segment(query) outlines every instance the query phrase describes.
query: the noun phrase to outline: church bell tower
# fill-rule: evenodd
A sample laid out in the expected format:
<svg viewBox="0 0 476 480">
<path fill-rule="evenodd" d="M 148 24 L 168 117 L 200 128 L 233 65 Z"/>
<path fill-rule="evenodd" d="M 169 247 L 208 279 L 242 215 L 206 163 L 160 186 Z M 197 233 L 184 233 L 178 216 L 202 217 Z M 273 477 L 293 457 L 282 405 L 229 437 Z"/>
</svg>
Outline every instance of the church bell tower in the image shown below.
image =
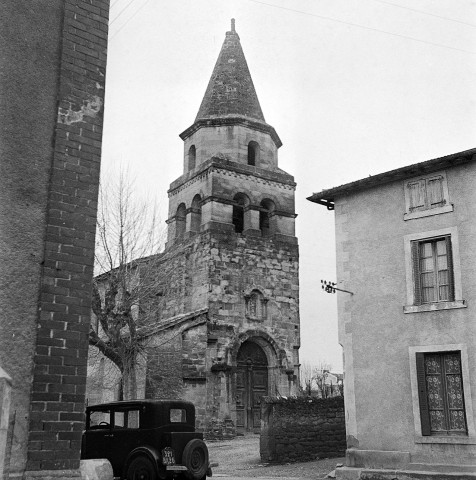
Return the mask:
<svg viewBox="0 0 476 480">
<path fill-rule="evenodd" d="M 179 136 L 184 142 L 183 174 L 169 186 L 168 237 L 164 260 L 168 262 L 173 295 L 168 302 L 168 318 L 176 322 L 195 321 L 182 335 L 181 396 L 196 403 L 199 422 L 231 425 L 237 432 L 259 429 L 260 400 L 263 395 L 291 395 L 297 392 L 299 381 L 299 304 L 298 247 L 295 235 L 295 183 L 293 177 L 278 167 L 278 149 L 283 145 L 274 128 L 265 121 L 235 26 L 232 20 L 194 123 Z"/>
</svg>

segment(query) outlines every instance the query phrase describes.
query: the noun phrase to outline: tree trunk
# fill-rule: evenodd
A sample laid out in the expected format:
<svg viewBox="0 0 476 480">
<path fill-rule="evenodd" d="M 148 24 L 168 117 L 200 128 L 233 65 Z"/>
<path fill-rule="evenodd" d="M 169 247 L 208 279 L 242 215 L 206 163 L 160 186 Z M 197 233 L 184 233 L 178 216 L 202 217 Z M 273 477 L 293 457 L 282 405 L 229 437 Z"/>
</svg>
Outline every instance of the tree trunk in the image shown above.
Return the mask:
<svg viewBox="0 0 476 480">
<path fill-rule="evenodd" d="M 124 365 L 124 369 L 122 374 L 123 392 L 123 399 L 128 400 L 137 399 L 137 386 L 136 363 L 136 358 L 131 358 L 126 361 Z"/>
</svg>

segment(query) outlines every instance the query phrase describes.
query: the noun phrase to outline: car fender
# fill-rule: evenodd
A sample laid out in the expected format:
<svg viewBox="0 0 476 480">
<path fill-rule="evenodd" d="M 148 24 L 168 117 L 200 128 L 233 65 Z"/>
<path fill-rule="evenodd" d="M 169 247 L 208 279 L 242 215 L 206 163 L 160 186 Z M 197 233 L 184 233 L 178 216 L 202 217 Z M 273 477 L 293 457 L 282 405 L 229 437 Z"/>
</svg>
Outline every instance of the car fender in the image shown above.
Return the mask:
<svg viewBox="0 0 476 480">
<path fill-rule="evenodd" d="M 156 468 L 156 472 L 159 478 L 161 477 L 159 470 L 160 453 L 154 448 L 147 445 L 145 446 L 141 446 L 136 448 L 130 452 L 124 464 L 122 478 L 126 478 L 127 470 L 132 459 L 139 455 L 143 455 L 147 456 L 151 460 L 152 460 Z"/>
</svg>

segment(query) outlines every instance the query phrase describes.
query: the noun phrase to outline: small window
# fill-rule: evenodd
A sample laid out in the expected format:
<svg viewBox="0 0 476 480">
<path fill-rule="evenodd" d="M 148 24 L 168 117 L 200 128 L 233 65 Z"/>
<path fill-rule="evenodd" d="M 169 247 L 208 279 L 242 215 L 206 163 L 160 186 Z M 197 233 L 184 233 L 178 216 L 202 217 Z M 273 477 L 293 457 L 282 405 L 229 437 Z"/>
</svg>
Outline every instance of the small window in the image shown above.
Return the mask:
<svg viewBox="0 0 476 480">
<path fill-rule="evenodd" d="M 449 302 L 455 299 L 454 279 L 451 240 L 451 235 L 432 239 L 412 241 L 412 256 L 414 276 L 414 295 L 415 305 L 419 305 L 436 302 Z"/>
<path fill-rule="evenodd" d="M 461 363 L 461 352 L 442 352 L 416 353 L 418 391 L 422 432 L 422 436 L 437 435 L 467 435 L 467 422 L 466 418 Z"/>
<path fill-rule="evenodd" d="M 453 206 L 449 203 L 447 181 L 445 171 L 425 177 L 415 178 L 406 182 L 405 187 L 405 194 L 406 212 L 404 216 L 404 220 L 453 211 Z"/>
<path fill-rule="evenodd" d="M 186 423 L 187 419 L 186 418 L 186 411 L 185 409 L 171 408 L 170 411 L 170 423 Z"/>
<path fill-rule="evenodd" d="M 196 149 L 195 145 L 193 145 L 189 148 L 188 157 L 188 171 L 189 171 L 195 168 L 196 164 Z"/>
<path fill-rule="evenodd" d="M 254 141 L 250 141 L 248 145 L 248 165 L 254 166 L 258 165 L 259 155 L 259 144 Z"/>
</svg>

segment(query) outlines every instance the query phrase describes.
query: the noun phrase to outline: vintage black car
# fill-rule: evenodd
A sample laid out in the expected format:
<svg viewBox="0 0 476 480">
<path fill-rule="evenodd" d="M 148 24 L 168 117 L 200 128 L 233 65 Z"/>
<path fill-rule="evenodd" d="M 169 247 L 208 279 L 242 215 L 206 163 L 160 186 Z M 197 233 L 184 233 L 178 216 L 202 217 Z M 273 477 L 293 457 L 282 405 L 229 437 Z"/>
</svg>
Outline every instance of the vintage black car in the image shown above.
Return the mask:
<svg viewBox="0 0 476 480">
<path fill-rule="evenodd" d="M 208 449 L 203 440 L 203 434 L 195 431 L 195 408 L 192 403 L 183 401 L 134 400 L 105 403 L 86 407 L 86 428 L 82 436 L 81 459 L 107 458 L 112 465 L 114 476 L 129 480 L 153 480 L 171 478 L 180 478 L 192 480 L 201 480 L 212 474 L 209 464 Z"/>
</svg>

